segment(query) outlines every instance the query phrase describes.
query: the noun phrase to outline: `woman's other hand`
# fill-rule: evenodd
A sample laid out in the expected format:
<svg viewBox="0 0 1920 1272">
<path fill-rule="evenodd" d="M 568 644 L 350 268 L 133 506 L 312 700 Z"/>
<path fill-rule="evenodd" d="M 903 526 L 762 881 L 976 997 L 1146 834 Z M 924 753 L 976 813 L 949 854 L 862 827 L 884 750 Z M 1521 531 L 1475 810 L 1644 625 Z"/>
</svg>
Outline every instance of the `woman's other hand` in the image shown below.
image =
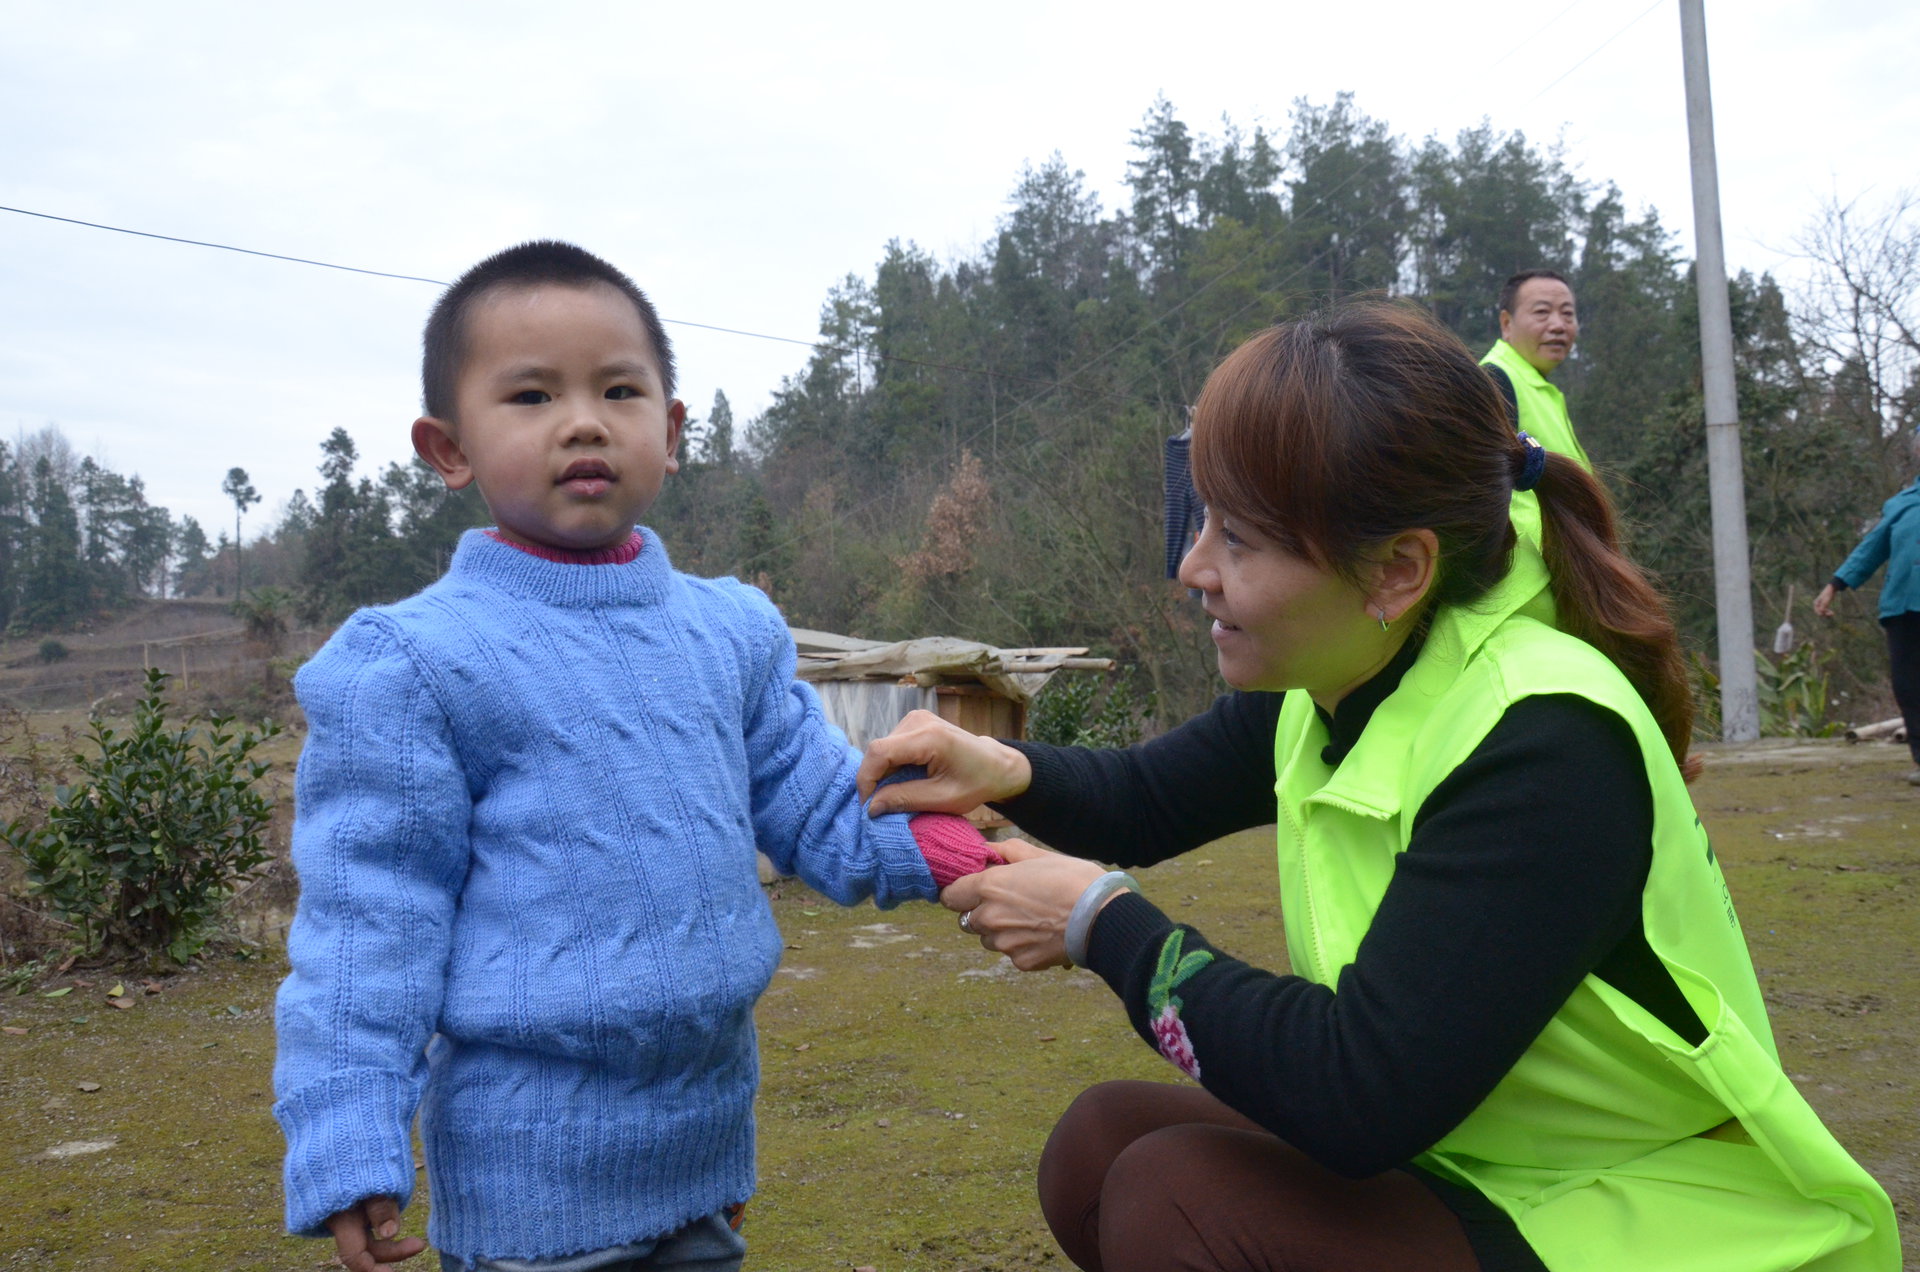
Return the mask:
<svg viewBox="0 0 1920 1272">
<path fill-rule="evenodd" d="M 956 880 L 940 893 L 940 903 L 964 917 L 965 929 L 978 936 L 983 947 L 1004 954 L 1023 972 L 1070 965 L 1065 948 L 1065 932 L 1073 907 L 1087 887 L 1107 872 L 1102 865 L 1047 850 L 1015 838 L 993 845 L 1009 862 Z"/>
<path fill-rule="evenodd" d="M 1836 589 L 1833 583 L 1829 582 L 1816 596 L 1812 603 L 1812 607 L 1817 616 L 1824 618 L 1833 618 L 1833 613 L 1832 603 L 1836 594 Z"/>
<path fill-rule="evenodd" d="M 872 799 L 869 815 L 910 811 L 930 811 L 963 814 L 990 801 L 1012 798 L 1026 790 L 1031 781 L 1031 768 L 1023 754 L 990 738 L 972 734 L 925 710 L 911 711 L 890 734 L 870 744 L 856 774 L 861 797 Z M 926 779 L 891 784 L 875 798 L 876 783 L 894 767 L 911 764 L 926 766 L 929 775 Z"/>
</svg>

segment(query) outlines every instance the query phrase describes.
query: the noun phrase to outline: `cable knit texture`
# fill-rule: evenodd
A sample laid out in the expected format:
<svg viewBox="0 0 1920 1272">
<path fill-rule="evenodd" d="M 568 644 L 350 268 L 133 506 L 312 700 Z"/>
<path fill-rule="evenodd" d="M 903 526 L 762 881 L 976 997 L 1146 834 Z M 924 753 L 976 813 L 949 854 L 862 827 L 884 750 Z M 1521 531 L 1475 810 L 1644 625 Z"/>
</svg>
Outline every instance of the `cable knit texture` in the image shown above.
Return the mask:
<svg viewBox="0 0 1920 1272">
<path fill-rule="evenodd" d="M 295 678 L 310 730 L 297 775 L 293 852 L 303 891 L 288 943 L 293 970 L 279 993 L 275 1113 L 288 1139 L 285 1179 L 289 1230 L 320 1236 L 326 1216 L 377 1193 L 409 1199 L 414 1176 L 408 1129 L 417 1108 L 432 1182 L 431 1242 L 459 1257 L 552 1257 L 644 1240 L 746 1198 L 753 1190 L 754 1003 L 774 972 L 783 945 L 757 879 L 754 849 L 840 903 L 932 898 L 936 887 L 903 815 L 867 818 L 854 784 L 857 757 L 794 673 L 795 651 L 781 618 L 762 594 L 736 582 L 678 575 L 654 534 L 626 565 L 556 564 L 474 531 L 464 535 L 446 577 L 406 602 L 357 613 Z"/>
</svg>

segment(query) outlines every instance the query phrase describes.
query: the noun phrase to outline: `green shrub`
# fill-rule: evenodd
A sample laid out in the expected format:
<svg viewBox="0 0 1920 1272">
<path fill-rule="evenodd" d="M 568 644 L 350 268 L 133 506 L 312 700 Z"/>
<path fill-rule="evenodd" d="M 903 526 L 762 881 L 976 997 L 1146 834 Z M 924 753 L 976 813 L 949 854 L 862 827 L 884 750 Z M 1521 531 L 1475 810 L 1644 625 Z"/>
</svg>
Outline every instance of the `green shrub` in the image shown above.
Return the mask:
<svg viewBox="0 0 1920 1272">
<path fill-rule="evenodd" d="M 1138 741 L 1154 709 L 1153 693 L 1135 689 L 1133 671 L 1130 666 L 1104 684 L 1096 677 L 1076 674 L 1054 675 L 1035 701 L 1029 719 L 1028 734 L 1033 740 L 1056 745 L 1101 748 L 1123 747 Z"/>
<path fill-rule="evenodd" d="M 1843 731 L 1843 723 L 1830 718 L 1829 671 L 1826 658 L 1812 641 L 1804 641 L 1786 655 L 1774 655 L 1755 650 L 1759 726 L 1761 737 L 1832 737 Z M 1689 652 L 1696 709 L 1694 725 L 1695 738 L 1717 741 L 1722 731 L 1720 704 L 1720 679 L 1715 668 L 1697 650 Z"/>
<path fill-rule="evenodd" d="M 297 603 L 293 593 L 286 589 L 270 586 L 254 589 L 234 601 L 230 609 L 245 625 L 249 639 L 262 643 L 276 651 L 290 627 Z"/>
<path fill-rule="evenodd" d="M 38 657 L 43 664 L 52 664 L 66 659 L 70 653 L 69 649 L 60 640 L 48 638 L 41 641 L 38 647 Z"/>
<path fill-rule="evenodd" d="M 195 715 L 179 728 L 168 726 L 164 672 L 149 669 L 131 729 L 124 734 L 95 719 L 89 732 L 98 756 L 75 755 L 81 779 L 59 789 L 42 825 L 12 820 L 0 836 L 25 861 L 28 887 L 81 929 L 87 950 L 186 962 L 205 944 L 212 923 L 234 885 L 270 855 L 262 840 L 273 806 L 255 786 L 270 766 L 250 757 L 257 746 L 280 729 L 270 722 L 261 733 L 234 730 L 228 717 Z"/>
<path fill-rule="evenodd" d="M 1788 653 L 1772 656 L 1756 650 L 1757 685 L 1763 734 L 1769 736 L 1820 737 L 1834 736 L 1844 729 L 1839 722 L 1829 720 L 1829 673 L 1826 660 L 1812 641 L 1804 641 Z"/>
</svg>

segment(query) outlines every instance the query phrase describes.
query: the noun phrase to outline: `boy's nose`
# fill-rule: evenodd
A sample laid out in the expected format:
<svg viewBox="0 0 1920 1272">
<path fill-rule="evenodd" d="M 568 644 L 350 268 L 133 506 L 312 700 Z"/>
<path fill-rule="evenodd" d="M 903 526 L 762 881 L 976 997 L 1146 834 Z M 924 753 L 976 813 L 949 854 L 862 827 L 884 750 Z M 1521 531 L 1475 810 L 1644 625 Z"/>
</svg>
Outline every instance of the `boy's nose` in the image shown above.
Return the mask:
<svg viewBox="0 0 1920 1272">
<path fill-rule="evenodd" d="M 610 435 L 607 424 L 600 411 L 598 400 L 587 400 L 576 405 L 567 415 L 562 441 L 566 444 L 604 442 Z"/>
</svg>

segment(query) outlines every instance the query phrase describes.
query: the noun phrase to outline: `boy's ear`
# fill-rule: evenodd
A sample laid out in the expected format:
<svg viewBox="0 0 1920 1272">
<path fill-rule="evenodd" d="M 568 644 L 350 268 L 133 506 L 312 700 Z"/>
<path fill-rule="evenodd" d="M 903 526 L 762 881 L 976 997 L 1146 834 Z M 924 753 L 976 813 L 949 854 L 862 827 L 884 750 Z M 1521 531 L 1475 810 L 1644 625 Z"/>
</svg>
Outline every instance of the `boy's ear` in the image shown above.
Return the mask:
<svg viewBox="0 0 1920 1272">
<path fill-rule="evenodd" d="M 411 435 L 416 453 L 440 474 L 449 490 L 461 490 L 473 480 L 472 467 L 460 446 L 451 423 L 432 417 L 421 417 L 413 423 Z"/>
<path fill-rule="evenodd" d="M 666 462 L 664 471 L 670 474 L 679 472 L 679 462 L 677 456 L 677 447 L 682 434 L 687 413 L 685 403 L 676 398 L 671 400 L 667 412 Z"/>
</svg>

